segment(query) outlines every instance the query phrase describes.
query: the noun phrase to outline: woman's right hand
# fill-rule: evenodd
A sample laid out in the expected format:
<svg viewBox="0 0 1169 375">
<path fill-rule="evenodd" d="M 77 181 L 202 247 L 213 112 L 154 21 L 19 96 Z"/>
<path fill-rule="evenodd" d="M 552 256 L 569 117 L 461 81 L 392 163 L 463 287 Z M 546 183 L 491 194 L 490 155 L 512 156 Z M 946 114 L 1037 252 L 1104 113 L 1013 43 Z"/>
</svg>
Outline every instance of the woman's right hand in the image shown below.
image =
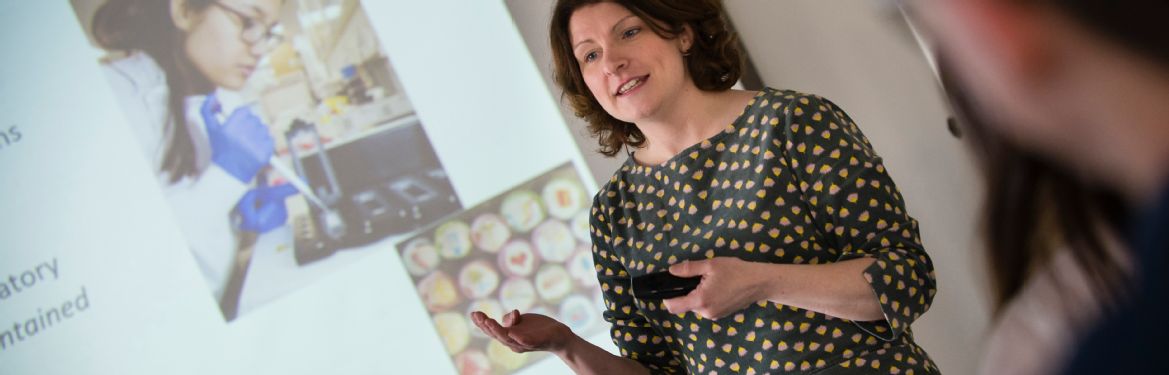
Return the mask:
<svg viewBox="0 0 1169 375">
<path fill-rule="evenodd" d="M 471 319 L 484 333 L 518 353 L 534 351 L 546 351 L 557 354 L 565 349 L 571 341 L 577 337 L 567 326 L 552 318 L 544 315 L 531 313 L 521 314 L 518 310 L 514 310 L 501 317 L 502 324 L 478 311 L 472 312 Z"/>
<path fill-rule="evenodd" d="M 287 221 L 288 214 L 285 199 L 300 192 L 289 183 L 275 186 L 261 186 L 251 189 L 245 193 L 238 202 L 235 209 L 240 216 L 239 229 L 259 233 L 265 233 L 284 225 Z"/>
<path fill-rule="evenodd" d="M 531 313 L 520 314 L 518 310 L 514 310 L 501 317 L 502 324 L 478 311 L 471 312 L 471 319 L 483 332 L 518 353 L 534 351 L 548 351 L 561 359 L 577 374 L 587 375 L 600 374 L 649 374 L 648 369 L 634 360 L 617 356 L 579 337 L 565 325 L 554 319 L 544 315 Z"/>
</svg>

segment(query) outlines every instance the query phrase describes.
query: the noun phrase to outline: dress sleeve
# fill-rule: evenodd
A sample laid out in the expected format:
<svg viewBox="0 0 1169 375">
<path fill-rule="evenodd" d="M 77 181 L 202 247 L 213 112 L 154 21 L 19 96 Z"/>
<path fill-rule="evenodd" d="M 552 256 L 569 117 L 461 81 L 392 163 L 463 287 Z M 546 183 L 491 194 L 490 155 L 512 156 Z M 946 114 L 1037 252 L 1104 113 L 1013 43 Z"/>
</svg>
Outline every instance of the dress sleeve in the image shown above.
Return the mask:
<svg viewBox="0 0 1169 375">
<path fill-rule="evenodd" d="M 649 322 L 636 306 L 630 291 L 630 276 L 621 262 L 618 254 L 613 251 L 611 222 L 598 196 L 593 205 L 590 217 L 590 229 L 593 246 L 592 250 L 595 267 L 605 303 L 604 319 L 611 324 L 611 338 L 619 349 L 621 356 L 635 360 L 655 374 L 685 374 L 686 370 L 673 354 L 664 338 Z"/>
<path fill-rule="evenodd" d="M 936 283 L 932 262 L 922 246 L 917 221 L 907 214 L 902 197 L 870 143 L 847 114 L 827 99 L 809 95 L 795 96 L 784 108 L 785 153 L 790 167 L 796 174 L 814 223 L 829 248 L 840 254 L 838 261 L 870 256 L 876 261 L 863 272 L 881 306 L 885 321 L 855 322 L 861 328 L 884 340 L 894 340 L 928 309 L 936 292 Z"/>
</svg>

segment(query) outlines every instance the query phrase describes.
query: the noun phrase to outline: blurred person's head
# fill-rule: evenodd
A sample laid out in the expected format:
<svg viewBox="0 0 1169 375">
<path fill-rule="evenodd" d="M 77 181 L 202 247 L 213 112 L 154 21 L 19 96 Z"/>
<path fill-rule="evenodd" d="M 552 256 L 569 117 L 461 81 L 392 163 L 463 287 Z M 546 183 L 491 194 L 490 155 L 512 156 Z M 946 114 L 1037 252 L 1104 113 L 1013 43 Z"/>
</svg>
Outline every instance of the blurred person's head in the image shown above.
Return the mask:
<svg viewBox="0 0 1169 375">
<path fill-rule="evenodd" d="M 1149 200 L 1169 175 L 1169 112 L 1169 36 L 1160 25 L 1169 12 L 1169 2 L 1121 2 L 1094 0 L 932 0 L 920 2 L 937 45 L 939 70 L 954 105 L 968 127 L 987 176 L 987 204 L 984 221 L 987 238 L 987 255 L 996 305 L 1001 307 L 1018 293 L 1029 275 L 1048 261 L 1055 250 L 1068 249 L 1080 267 L 1086 271 L 1096 292 L 1111 293 L 1124 290 L 1127 277 L 1126 257 L 1111 238 L 1119 229 L 1131 206 Z"/>
<path fill-rule="evenodd" d="M 689 90 L 722 91 L 732 88 L 742 72 L 742 60 L 736 37 L 730 32 L 720 2 L 713 0 L 675 1 L 659 0 L 561 0 L 556 4 L 550 25 L 550 39 L 555 71 L 554 78 L 578 115 L 589 123 L 589 130 L 598 140 L 601 154 L 613 157 L 623 146 L 640 147 L 645 143 L 645 135 L 632 124 L 638 121 L 675 108 L 669 106 L 677 94 Z"/>
<path fill-rule="evenodd" d="M 984 235 L 985 257 L 995 313 L 999 312 L 1022 291 L 1029 278 L 1040 269 L 1047 267 L 1059 251 L 1069 251 L 1073 260 L 1088 278 L 1087 283 L 1098 300 L 1107 301 L 1124 291 L 1127 280 L 1127 262 L 1115 236 L 1127 214 L 1123 201 L 1115 189 L 1086 181 L 1069 168 L 1036 151 L 1021 147 L 996 132 L 972 102 L 968 93 L 950 70 L 952 65 L 945 58 L 938 60 L 939 72 L 951 102 L 962 123 L 964 136 L 968 138 L 983 173 L 985 189 L 981 228 Z"/>
<path fill-rule="evenodd" d="M 1169 1 L 1054 0 L 933 0 L 922 2 L 932 34 L 937 37 L 939 52 L 951 64 L 961 85 L 969 91 L 973 105 L 995 132 L 1013 143 L 1070 167 L 1071 171 L 1092 182 L 1117 188 L 1133 203 L 1148 199 L 1169 176 L 1169 147 L 1164 147 L 1169 138 L 1169 104 L 1169 32 L 1165 31 L 1164 20 L 1169 18 Z"/>
</svg>

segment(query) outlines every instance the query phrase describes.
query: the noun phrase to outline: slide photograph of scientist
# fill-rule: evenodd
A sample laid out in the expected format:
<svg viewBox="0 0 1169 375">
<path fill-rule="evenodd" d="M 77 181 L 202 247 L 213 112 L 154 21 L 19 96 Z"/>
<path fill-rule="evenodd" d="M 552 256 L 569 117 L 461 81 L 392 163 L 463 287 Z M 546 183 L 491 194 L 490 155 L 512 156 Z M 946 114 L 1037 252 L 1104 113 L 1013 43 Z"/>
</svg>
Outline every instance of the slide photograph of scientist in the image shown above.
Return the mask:
<svg viewBox="0 0 1169 375">
<path fill-rule="evenodd" d="M 322 275 L 321 267 L 338 262 L 338 250 L 363 249 L 416 229 L 462 207 L 360 3 L 356 0 L 72 0 L 73 7 L 93 46 L 102 52 L 100 63 L 184 235 L 202 275 L 228 321 L 255 305 L 268 302 Z"/>
</svg>

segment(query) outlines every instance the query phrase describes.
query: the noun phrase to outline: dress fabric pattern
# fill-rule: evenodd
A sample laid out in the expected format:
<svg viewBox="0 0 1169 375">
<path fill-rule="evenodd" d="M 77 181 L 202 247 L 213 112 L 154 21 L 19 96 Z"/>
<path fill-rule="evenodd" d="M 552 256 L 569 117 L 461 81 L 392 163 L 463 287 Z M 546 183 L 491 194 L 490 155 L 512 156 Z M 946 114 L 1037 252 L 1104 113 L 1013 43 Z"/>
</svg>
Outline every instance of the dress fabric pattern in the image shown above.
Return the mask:
<svg viewBox="0 0 1169 375">
<path fill-rule="evenodd" d="M 818 96 L 767 88 L 755 96 L 734 122 L 716 136 L 690 147 L 659 166 L 641 166 L 629 158 L 594 198 L 590 219 L 594 260 L 606 307 L 604 315 L 621 355 L 638 361 L 655 373 L 933 374 L 939 372 L 926 353 L 914 343 L 909 325 L 927 310 L 936 291 L 932 265 L 920 242 L 917 222 L 906 213 L 902 198 L 871 146 L 852 120 L 838 106 Z M 863 257 L 876 259 L 863 273 L 882 309 L 885 320 L 872 322 L 850 321 L 808 310 L 762 300 L 717 321 L 703 318 L 694 313 L 670 314 L 660 301 L 635 299 L 629 291 L 629 278 L 666 269 L 674 263 L 715 257 L 736 257 L 747 261 L 792 264 L 822 264 Z"/>
</svg>

